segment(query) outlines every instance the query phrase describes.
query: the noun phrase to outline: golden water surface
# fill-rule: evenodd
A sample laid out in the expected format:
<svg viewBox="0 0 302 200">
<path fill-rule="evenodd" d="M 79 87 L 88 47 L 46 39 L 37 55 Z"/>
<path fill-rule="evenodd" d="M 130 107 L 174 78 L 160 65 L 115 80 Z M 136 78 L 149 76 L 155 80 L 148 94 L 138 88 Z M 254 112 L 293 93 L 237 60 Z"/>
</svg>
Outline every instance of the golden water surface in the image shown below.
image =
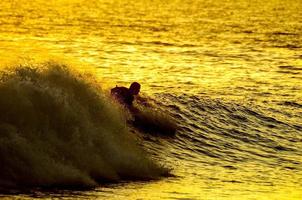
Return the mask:
<svg viewBox="0 0 302 200">
<path fill-rule="evenodd" d="M 245 106 L 254 105 L 270 110 L 278 110 L 274 116 L 285 123 L 295 124 L 297 128 L 280 130 L 276 133 L 281 135 L 287 133 L 296 138 L 295 143 L 284 142 L 284 144 L 293 145 L 297 152 L 281 152 L 269 161 L 257 157 L 257 160 L 236 164 L 236 170 L 228 166 L 230 162 L 220 166 L 218 159 L 197 154 L 187 159 L 186 154 L 188 150 L 178 149 L 177 156 L 173 157 L 175 149 L 164 139 L 159 139 L 164 148 L 158 150 L 164 152 L 158 159 L 172 167 L 176 177 L 147 182 L 128 182 L 111 185 L 103 185 L 91 191 L 79 192 L 64 192 L 40 194 L 42 198 L 59 197 L 73 198 L 148 199 L 258 199 L 294 200 L 302 199 L 302 154 L 301 121 L 302 109 L 302 0 L 237 0 L 91 0 L 1 0 L 0 5 L 0 57 L 3 63 L 14 60 L 47 59 L 61 59 L 76 63 L 79 67 L 93 69 L 106 86 L 127 85 L 133 81 L 142 83 L 142 92 L 151 97 L 162 94 L 200 96 L 211 99 L 221 99 L 227 102 L 242 102 Z M 281 157 L 296 162 L 296 166 L 284 168 Z M 254 149 L 253 145 L 241 146 L 243 152 L 235 151 L 239 155 Z M 271 131 L 263 127 L 254 127 L 260 130 Z M 26 195 L 14 196 L 32 198 Z"/>
</svg>

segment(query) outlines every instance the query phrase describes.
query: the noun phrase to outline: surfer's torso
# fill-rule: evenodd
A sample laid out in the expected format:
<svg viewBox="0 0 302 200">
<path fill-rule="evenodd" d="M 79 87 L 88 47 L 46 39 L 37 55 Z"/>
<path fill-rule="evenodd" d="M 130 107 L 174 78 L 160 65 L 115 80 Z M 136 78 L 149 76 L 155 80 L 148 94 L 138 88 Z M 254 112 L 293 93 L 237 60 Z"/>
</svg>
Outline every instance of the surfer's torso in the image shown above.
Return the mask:
<svg viewBox="0 0 302 200">
<path fill-rule="evenodd" d="M 128 88 L 124 87 L 118 87 L 116 86 L 115 88 L 111 89 L 111 95 L 113 95 L 119 102 L 129 106 L 132 106 L 133 100 L 134 102 L 134 97 L 131 93 Z"/>
</svg>

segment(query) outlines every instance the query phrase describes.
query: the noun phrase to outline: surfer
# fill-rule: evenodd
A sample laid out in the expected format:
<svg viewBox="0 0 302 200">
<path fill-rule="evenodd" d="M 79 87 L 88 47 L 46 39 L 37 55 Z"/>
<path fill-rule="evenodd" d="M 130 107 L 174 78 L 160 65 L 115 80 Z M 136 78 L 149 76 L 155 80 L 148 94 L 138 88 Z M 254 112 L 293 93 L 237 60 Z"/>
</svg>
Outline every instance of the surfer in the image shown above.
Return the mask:
<svg viewBox="0 0 302 200">
<path fill-rule="evenodd" d="M 117 99 L 120 103 L 124 105 L 130 109 L 133 108 L 133 102 L 135 98 L 135 96 L 139 94 L 140 90 L 141 87 L 139 83 L 135 82 L 133 82 L 130 86 L 129 88 L 124 87 L 120 87 L 116 86 L 116 87 L 111 89 L 111 95 Z"/>
<path fill-rule="evenodd" d="M 130 124 L 134 127 L 144 131 L 144 132 L 157 133 L 164 133 L 165 135 L 174 136 L 177 128 L 176 124 L 167 117 L 156 113 L 152 108 L 145 98 L 138 96 L 141 87 L 139 83 L 133 82 L 129 88 L 116 86 L 116 87 L 111 89 L 111 94 L 117 101 L 128 109 L 132 115 L 131 119 L 127 120 L 128 124 Z M 132 102 L 136 99 L 138 105 L 144 105 L 141 107 L 135 107 Z M 143 110 L 147 108 L 147 111 Z M 148 109 L 150 110 L 148 113 Z"/>
</svg>

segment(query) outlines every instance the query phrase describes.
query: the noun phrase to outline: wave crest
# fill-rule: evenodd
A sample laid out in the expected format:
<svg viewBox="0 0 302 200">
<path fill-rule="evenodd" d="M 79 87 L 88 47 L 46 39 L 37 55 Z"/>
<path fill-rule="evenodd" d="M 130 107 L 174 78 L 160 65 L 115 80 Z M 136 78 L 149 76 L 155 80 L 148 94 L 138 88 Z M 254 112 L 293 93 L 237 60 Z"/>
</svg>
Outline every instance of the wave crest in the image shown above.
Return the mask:
<svg viewBox="0 0 302 200">
<path fill-rule="evenodd" d="M 46 62 L 34 65 L 22 65 L 1 70 L 0 77 L 0 155 L 1 162 L 0 169 L 0 188 L 15 187 L 31 187 L 35 186 L 50 187 L 87 187 L 96 186 L 99 181 L 114 181 L 122 179 L 144 179 L 155 178 L 169 172 L 154 162 L 138 147 L 130 136 L 124 120 L 104 93 L 93 76 L 77 72 L 66 65 L 55 62 Z"/>
</svg>

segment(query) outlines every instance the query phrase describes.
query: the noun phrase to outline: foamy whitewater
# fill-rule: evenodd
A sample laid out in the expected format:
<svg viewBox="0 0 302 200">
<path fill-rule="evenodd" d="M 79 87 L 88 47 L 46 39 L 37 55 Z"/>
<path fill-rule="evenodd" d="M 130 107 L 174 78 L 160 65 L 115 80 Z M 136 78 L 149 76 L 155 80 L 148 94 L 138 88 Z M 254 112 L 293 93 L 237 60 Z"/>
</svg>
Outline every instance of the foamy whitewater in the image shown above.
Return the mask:
<svg viewBox="0 0 302 200">
<path fill-rule="evenodd" d="M 149 0 L 56 0 L 48 1 L 40 0 L 24 1 L 1 0 L 0 5 L 0 177 L 1 197 L 14 199 L 27 198 L 127 199 L 268 200 L 300 200 L 302 195 L 302 45 L 301 0 L 211 0 Z M 132 116 L 109 96 L 110 89 L 116 86 L 129 86 L 134 80 L 142 85 L 140 96 L 146 99 L 147 106 L 142 102 L 134 102 L 141 112 L 136 125 Z M 176 126 L 177 130 L 175 135 L 167 133 Z"/>
<path fill-rule="evenodd" d="M 129 136 L 125 121 L 109 98 L 104 95 L 100 87 L 90 76 L 83 74 L 77 74 L 65 65 L 52 62 L 48 62 L 31 66 L 19 66 L 1 71 L 0 76 L 0 109 L 1 113 L 0 122 L 1 139 L 0 144 L 0 154 L 1 162 L 0 171 L 0 189 L 16 189 L 28 187 L 95 187 L 99 182 L 114 181 L 125 179 L 145 179 L 156 178 L 168 171 L 157 165 L 148 158 Z"/>
</svg>

